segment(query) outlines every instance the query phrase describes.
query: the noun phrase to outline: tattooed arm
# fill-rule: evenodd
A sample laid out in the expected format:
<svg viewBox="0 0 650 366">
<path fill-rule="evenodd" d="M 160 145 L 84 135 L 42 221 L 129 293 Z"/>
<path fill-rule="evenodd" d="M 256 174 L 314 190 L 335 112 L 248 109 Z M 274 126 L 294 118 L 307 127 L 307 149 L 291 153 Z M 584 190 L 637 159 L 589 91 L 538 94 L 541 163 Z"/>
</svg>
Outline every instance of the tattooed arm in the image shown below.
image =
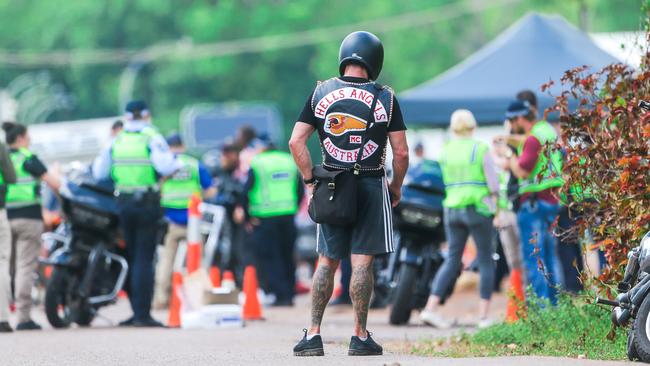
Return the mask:
<svg viewBox="0 0 650 366">
<path fill-rule="evenodd" d="M 302 122 L 296 122 L 292 135 L 289 141 L 289 147 L 297 166 L 300 171 L 303 178 L 309 181 L 312 177 L 312 162 L 307 146 L 307 141 L 315 130 L 314 127 L 309 124 Z"/>
</svg>

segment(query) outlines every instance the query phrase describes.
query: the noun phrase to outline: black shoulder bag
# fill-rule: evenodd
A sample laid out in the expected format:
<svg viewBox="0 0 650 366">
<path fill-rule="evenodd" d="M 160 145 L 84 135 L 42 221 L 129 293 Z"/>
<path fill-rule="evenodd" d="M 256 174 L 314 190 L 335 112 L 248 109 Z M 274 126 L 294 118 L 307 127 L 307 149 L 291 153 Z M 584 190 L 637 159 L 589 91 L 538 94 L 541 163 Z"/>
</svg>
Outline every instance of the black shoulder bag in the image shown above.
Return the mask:
<svg viewBox="0 0 650 366">
<path fill-rule="evenodd" d="M 308 210 L 310 216 L 314 222 L 321 224 L 326 224 L 344 226 L 353 224 L 356 220 L 357 216 L 357 195 L 358 183 L 357 178 L 360 172 L 363 150 L 367 141 L 367 131 L 374 122 L 374 112 L 378 95 L 374 94 L 370 110 L 370 114 L 361 141 L 361 146 L 358 151 L 356 162 L 352 170 L 328 170 L 322 165 L 315 166 L 313 170 L 313 175 L 315 182 L 311 199 Z"/>
</svg>

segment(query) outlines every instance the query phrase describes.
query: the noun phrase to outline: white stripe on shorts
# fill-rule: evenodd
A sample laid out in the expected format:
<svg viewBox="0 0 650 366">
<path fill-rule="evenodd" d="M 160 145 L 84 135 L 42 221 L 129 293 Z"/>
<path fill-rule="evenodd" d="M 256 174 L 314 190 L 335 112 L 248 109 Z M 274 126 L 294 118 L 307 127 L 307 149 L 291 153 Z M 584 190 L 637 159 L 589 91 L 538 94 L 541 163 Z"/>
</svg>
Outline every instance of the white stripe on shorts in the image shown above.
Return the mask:
<svg viewBox="0 0 650 366">
<path fill-rule="evenodd" d="M 387 187 L 385 178 L 382 178 L 382 209 L 383 227 L 384 231 L 385 249 L 388 253 L 390 249 L 387 236 L 387 225 L 386 204 L 386 191 Z"/>
<path fill-rule="evenodd" d="M 319 248 L 320 236 L 320 224 L 316 224 L 316 252 L 318 253 Z"/>
<path fill-rule="evenodd" d="M 395 248 L 394 247 L 394 234 L 393 229 L 394 229 L 393 225 L 392 206 L 390 198 L 390 194 L 389 193 L 388 199 L 388 203 L 389 213 L 388 218 L 389 216 L 389 230 L 390 248 L 391 252 L 393 252 Z"/>
<path fill-rule="evenodd" d="M 383 206 L 383 210 L 384 232 L 385 240 L 386 252 L 393 252 L 393 242 L 392 237 L 393 233 L 392 226 L 392 210 L 389 191 L 388 186 L 388 180 L 384 177 L 382 180 Z"/>
</svg>

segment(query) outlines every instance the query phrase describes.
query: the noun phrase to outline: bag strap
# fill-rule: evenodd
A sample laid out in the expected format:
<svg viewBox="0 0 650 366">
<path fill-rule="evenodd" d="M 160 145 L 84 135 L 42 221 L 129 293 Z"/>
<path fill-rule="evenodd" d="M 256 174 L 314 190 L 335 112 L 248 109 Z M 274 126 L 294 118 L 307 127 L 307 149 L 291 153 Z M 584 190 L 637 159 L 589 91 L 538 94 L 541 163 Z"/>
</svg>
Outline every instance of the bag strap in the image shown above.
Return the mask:
<svg viewBox="0 0 650 366">
<path fill-rule="evenodd" d="M 367 133 L 369 128 L 375 121 L 375 115 L 374 111 L 376 106 L 378 95 L 381 88 L 378 87 L 376 83 L 374 83 L 373 86 L 379 92 L 375 93 L 373 91 L 373 100 L 371 104 L 369 116 L 366 126 L 362 134 L 361 145 L 359 149 L 357 154 L 357 158 L 353 168 L 354 175 L 358 175 L 360 174 L 363 151 L 367 142 Z"/>
</svg>

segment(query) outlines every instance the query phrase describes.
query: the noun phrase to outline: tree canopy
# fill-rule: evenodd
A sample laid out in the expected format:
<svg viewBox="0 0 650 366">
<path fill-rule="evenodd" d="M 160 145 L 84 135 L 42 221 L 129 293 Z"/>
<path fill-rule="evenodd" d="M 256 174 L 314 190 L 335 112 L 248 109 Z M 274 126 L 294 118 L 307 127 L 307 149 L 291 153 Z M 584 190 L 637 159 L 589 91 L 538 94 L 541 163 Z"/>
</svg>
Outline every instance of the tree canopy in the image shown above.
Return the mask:
<svg viewBox="0 0 650 366">
<path fill-rule="evenodd" d="M 318 29 L 334 30 L 338 27 L 362 23 L 382 38 L 386 52 L 384 70 L 379 81 L 400 91 L 431 78 L 463 59 L 529 11 L 557 12 L 575 24 L 580 23 L 581 5 L 587 9 L 589 31 L 637 30 L 641 21 L 640 1 L 618 0 L 530 0 L 494 2 L 483 9 L 480 1 L 426 0 L 391 1 L 371 0 L 360 2 L 341 0 L 318 1 L 314 0 L 127 0 L 99 1 L 0 0 L 0 19 L 4 32 L 0 33 L 0 53 L 8 54 L 59 51 L 86 52 L 101 49 L 134 51 L 173 43 L 183 52 L 182 43 L 193 45 L 268 36 L 279 36 Z M 179 112 L 185 105 L 240 100 L 251 101 L 260 100 L 276 102 L 280 107 L 286 124 L 292 124 L 317 80 L 334 76 L 337 71 L 338 46 L 343 36 L 332 30 L 332 36 L 316 34 L 317 41 L 304 45 L 287 45 L 276 49 L 215 57 L 183 58 L 164 58 L 143 64 L 135 82 L 134 95 L 149 101 L 157 124 L 164 130 L 177 129 Z M 120 77 L 127 63 L 48 65 L 45 59 L 41 65 L 4 63 L 0 75 L 0 90 L 21 74 L 47 70 L 53 82 L 61 85 L 71 97 L 70 108 L 50 114 L 49 120 L 92 118 L 118 114 L 121 108 L 118 96 Z"/>
</svg>

